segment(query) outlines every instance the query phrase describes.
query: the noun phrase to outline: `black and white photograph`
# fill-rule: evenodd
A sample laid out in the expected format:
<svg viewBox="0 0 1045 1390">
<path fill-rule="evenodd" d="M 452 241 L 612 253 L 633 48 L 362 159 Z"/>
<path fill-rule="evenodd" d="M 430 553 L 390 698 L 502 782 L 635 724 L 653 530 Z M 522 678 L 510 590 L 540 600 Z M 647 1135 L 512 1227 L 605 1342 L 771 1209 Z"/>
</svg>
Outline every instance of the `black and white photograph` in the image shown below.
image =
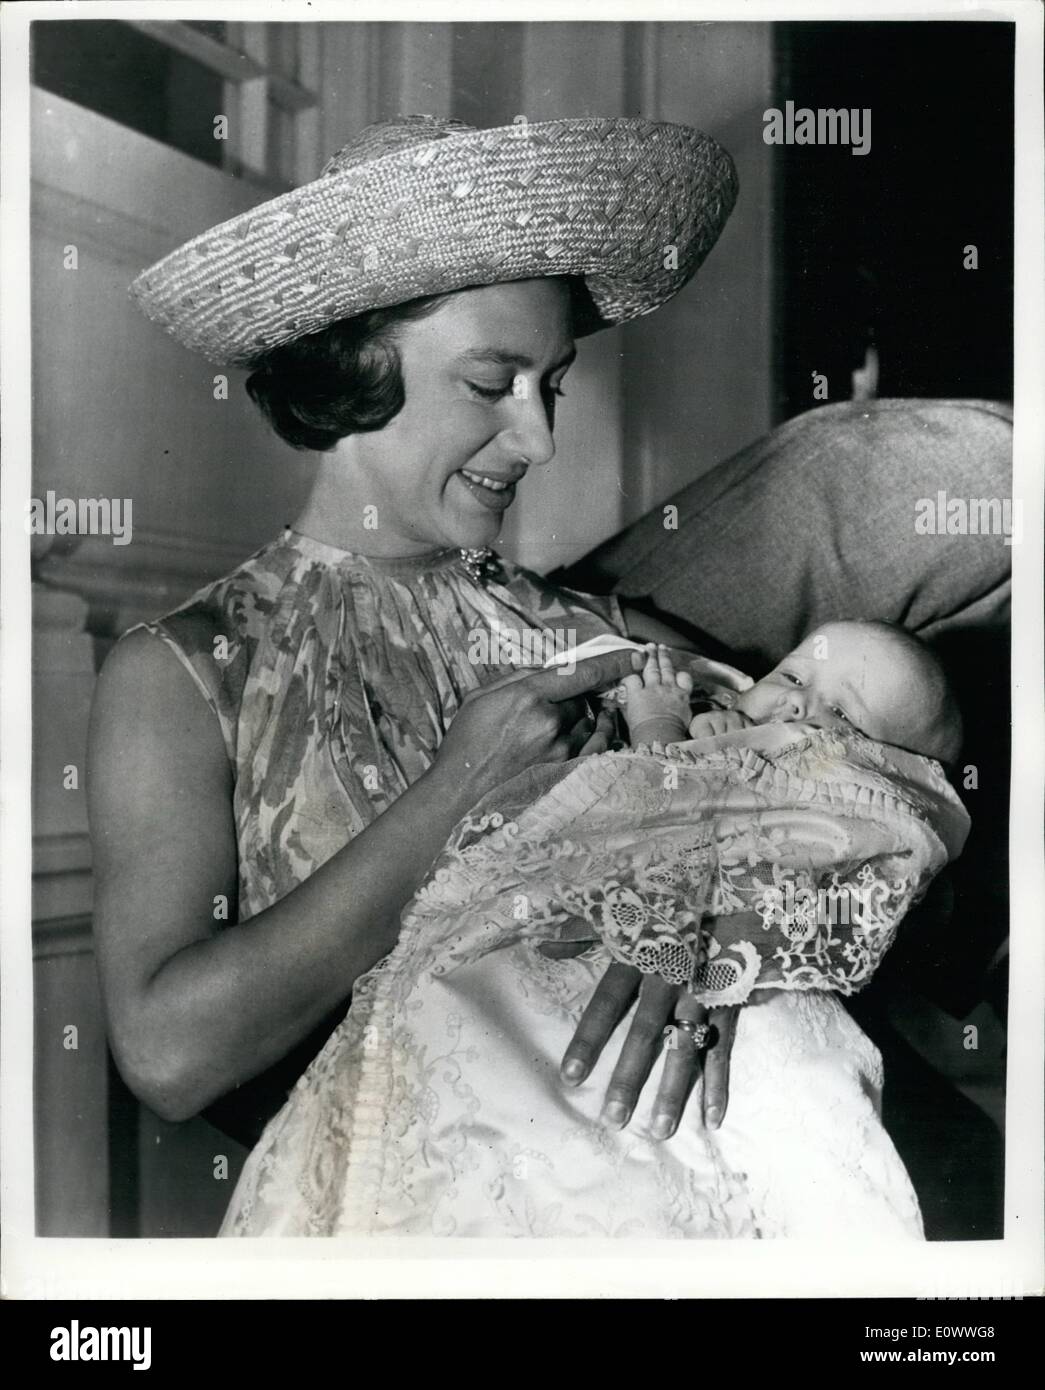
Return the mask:
<svg viewBox="0 0 1045 1390">
<path fill-rule="evenodd" d="M 470 1297 L 499 1297 L 498 1259 L 530 1298 L 557 1295 L 555 1251 L 584 1269 L 568 1296 L 691 1295 L 715 1279 L 722 1294 L 1025 1297 L 1042 1291 L 1042 527 L 1041 12 L 1037 4 L 577 6 L 144 4 L 28 4 L 4 7 L 4 1148 L 6 1283 L 15 1298 L 66 1297 L 90 1277 L 99 1297 L 209 1297 L 233 1268 L 239 1296 L 383 1296 L 400 1260 L 425 1252 L 411 1296 L 458 1278 Z"/>
</svg>

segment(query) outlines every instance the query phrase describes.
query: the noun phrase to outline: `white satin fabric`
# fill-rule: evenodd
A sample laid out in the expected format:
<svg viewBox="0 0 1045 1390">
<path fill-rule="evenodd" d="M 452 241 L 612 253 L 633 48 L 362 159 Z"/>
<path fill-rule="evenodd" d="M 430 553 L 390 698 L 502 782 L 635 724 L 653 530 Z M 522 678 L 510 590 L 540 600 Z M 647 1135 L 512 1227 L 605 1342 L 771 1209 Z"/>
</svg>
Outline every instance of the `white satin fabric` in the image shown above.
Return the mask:
<svg viewBox="0 0 1045 1390">
<path fill-rule="evenodd" d="M 676 1136 L 663 1143 L 648 1138 L 660 1061 L 626 1130 L 614 1132 L 598 1120 L 615 1048 L 603 1058 L 590 1079 L 572 1091 L 559 1079 L 559 1062 L 608 957 L 599 950 L 580 960 L 551 962 L 525 941 L 461 966 L 446 975 L 426 974 L 422 991 L 403 993 L 393 970 L 372 974 L 348 1018 L 267 1132 L 248 1163 L 223 1227 L 224 1235 L 397 1234 L 418 1236 L 873 1237 L 921 1237 L 920 1215 L 910 1180 L 880 1122 L 881 1062 L 876 1050 L 834 997 L 820 992 L 774 992 L 741 1010 L 734 1047 L 727 1118 L 717 1133 L 702 1128 L 698 1089 Z"/>
</svg>

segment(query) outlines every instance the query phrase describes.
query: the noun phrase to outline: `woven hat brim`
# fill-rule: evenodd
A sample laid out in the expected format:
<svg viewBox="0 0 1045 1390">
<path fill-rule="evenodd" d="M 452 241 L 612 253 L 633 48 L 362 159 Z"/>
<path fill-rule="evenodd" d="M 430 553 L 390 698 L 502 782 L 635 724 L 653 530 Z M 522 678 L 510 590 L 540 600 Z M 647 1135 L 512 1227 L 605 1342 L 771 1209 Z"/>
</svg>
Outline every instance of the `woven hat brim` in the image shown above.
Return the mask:
<svg viewBox="0 0 1045 1390">
<path fill-rule="evenodd" d="M 691 278 L 715 243 L 735 203 L 738 182 L 731 158 L 713 139 L 687 126 L 629 118 L 579 119 L 508 126 L 439 138 L 315 180 L 199 235 L 138 276 L 130 290 L 144 312 L 184 345 L 218 364 L 247 366 L 272 348 L 364 311 L 472 286 L 551 275 L 583 277 L 597 315 L 577 332 L 589 332 L 650 313 L 671 299 Z"/>
</svg>

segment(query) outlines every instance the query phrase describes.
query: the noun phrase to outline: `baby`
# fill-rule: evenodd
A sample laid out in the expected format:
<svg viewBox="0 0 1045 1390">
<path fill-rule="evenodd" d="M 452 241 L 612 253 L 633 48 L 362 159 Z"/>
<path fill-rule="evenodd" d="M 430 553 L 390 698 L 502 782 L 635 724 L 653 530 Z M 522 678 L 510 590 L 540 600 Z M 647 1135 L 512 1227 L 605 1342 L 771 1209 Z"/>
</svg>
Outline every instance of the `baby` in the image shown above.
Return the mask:
<svg viewBox="0 0 1045 1390">
<path fill-rule="evenodd" d="M 617 702 L 625 705 L 631 744 L 673 743 L 736 731 L 755 724 L 804 722 L 819 728 L 853 732 L 949 764 L 958 757 L 962 735 L 961 717 L 938 659 L 921 641 L 900 627 L 877 621 L 837 621 L 816 628 L 766 676 L 732 699 L 732 708 L 691 715 L 689 698 L 694 685 L 687 671 L 676 671 L 666 647 L 652 648 L 644 671 L 626 677 L 617 689 Z"/>
</svg>

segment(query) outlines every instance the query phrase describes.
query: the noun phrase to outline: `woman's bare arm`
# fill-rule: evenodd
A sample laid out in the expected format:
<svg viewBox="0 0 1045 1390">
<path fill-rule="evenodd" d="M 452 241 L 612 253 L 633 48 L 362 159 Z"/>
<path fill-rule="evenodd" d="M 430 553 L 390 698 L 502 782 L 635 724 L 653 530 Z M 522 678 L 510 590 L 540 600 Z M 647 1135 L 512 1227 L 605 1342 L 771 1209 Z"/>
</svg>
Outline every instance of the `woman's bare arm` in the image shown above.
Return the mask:
<svg viewBox="0 0 1045 1390">
<path fill-rule="evenodd" d="M 280 1058 L 349 994 L 354 981 L 391 949 L 398 927 L 397 915 L 467 806 L 461 790 L 433 769 L 372 825 L 285 899 L 241 926 L 235 927 L 237 866 L 231 775 L 218 725 L 190 679 L 166 648 L 146 634 L 134 634 L 115 649 L 100 678 L 91 728 L 89 794 L 96 874 L 95 935 L 114 1055 L 129 1084 L 158 1114 L 183 1119 Z M 229 904 L 224 922 L 216 914 L 216 899 Z"/>
<path fill-rule="evenodd" d="M 166 1119 L 184 1119 L 276 1062 L 348 997 L 354 981 L 387 953 L 397 937 L 400 911 L 421 881 L 456 823 L 490 786 L 535 762 L 576 753 L 572 731 L 583 709 L 570 693 L 614 682 L 631 666 L 628 653 L 613 654 L 580 664 L 572 678 L 537 674 L 466 703 L 447 735 L 434 765 L 370 825 L 285 898 L 246 922 L 235 926 L 237 865 L 231 774 L 217 722 L 191 679 L 167 648 L 148 633 L 135 633 L 116 646 L 99 679 L 91 725 L 88 786 L 96 875 L 95 926 L 97 955 L 114 1056 L 131 1089 Z M 215 917 L 216 897 L 229 900 L 228 920 Z"/>
</svg>

